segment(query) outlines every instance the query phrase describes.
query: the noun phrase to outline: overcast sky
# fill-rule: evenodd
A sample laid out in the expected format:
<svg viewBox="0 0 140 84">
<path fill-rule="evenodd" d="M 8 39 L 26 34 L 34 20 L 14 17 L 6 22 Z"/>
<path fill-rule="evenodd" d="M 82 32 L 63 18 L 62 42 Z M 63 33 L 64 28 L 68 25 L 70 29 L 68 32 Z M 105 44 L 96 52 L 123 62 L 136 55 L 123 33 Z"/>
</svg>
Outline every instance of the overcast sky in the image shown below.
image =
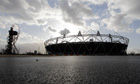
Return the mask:
<svg viewBox="0 0 140 84">
<path fill-rule="evenodd" d="M 102 33 L 107 33 L 105 34 L 117 32 L 121 35 L 126 37 L 130 39 L 129 45 L 128 48 L 128 52 L 134 51 L 136 52 L 140 52 L 140 0 L 0 0 L 0 49 L 5 48 L 9 28 L 14 24 L 18 24 L 20 28 L 20 35 L 18 40 L 16 44 L 21 53 L 28 51 L 40 50 L 40 52 L 45 53 L 44 42 L 46 40 L 52 37 L 60 36 L 62 32 L 60 31 L 63 30 L 67 30 L 69 34 L 77 34 L 79 30 L 82 32 L 89 30 L 89 29 L 98 30 Z"/>
</svg>

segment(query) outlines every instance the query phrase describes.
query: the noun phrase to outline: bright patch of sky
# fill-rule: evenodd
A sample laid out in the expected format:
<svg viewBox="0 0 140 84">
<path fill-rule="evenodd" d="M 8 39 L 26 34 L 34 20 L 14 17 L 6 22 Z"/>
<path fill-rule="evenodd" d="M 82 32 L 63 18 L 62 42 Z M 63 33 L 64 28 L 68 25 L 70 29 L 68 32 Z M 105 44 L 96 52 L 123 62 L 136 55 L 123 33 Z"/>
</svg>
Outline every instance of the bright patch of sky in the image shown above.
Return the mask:
<svg viewBox="0 0 140 84">
<path fill-rule="evenodd" d="M 58 5 L 58 4 L 57 0 L 47 0 L 49 5 L 53 8 L 57 5 Z"/>
<path fill-rule="evenodd" d="M 101 19 L 109 16 L 108 15 L 107 11 L 108 13 L 107 8 L 108 8 L 106 3 L 105 3 L 98 5 L 94 4 L 90 4 L 89 7 L 93 10 L 94 14 L 100 17 L 100 18 L 97 19 Z"/>
<path fill-rule="evenodd" d="M 128 52 L 137 51 L 135 52 L 140 52 L 140 44 L 139 46 L 140 40 L 140 9 L 139 11 L 140 5 L 140 0 L 115 0 L 117 1 L 111 0 L 60 0 L 0 0 L 0 49 L 5 48 L 6 43 L 6 39 L 8 35 L 8 31 L 12 24 L 18 24 L 20 28 L 20 36 L 18 41 L 17 42 L 17 47 L 20 48 L 20 52 L 23 53 L 26 51 L 33 51 L 38 49 L 39 48 L 42 53 L 45 53 L 44 42 L 46 40 L 52 37 L 61 36 L 60 32 L 64 30 L 65 30 L 69 31 L 69 35 L 78 33 L 78 31 L 83 31 L 81 32 L 87 31 L 91 29 L 95 30 L 99 30 L 102 33 L 107 33 L 105 34 L 111 33 L 118 32 L 119 34 L 129 38 L 130 42 L 128 48 Z M 35 47 L 29 47 L 31 46 L 29 45 L 33 46 Z"/>
</svg>

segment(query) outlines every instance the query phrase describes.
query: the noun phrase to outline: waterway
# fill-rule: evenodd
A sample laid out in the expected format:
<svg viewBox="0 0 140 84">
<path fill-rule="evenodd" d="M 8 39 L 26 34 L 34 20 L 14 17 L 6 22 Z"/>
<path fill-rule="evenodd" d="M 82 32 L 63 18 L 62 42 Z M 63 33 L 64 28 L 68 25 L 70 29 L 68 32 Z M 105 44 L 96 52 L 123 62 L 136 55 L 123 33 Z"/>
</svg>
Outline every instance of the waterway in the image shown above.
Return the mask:
<svg viewBox="0 0 140 84">
<path fill-rule="evenodd" d="M 0 57 L 0 84 L 140 84 L 140 56 L 56 56 L 38 57 L 40 56 L 30 57 L 19 57 L 12 57 L 8 56 L 10 57 Z"/>
</svg>

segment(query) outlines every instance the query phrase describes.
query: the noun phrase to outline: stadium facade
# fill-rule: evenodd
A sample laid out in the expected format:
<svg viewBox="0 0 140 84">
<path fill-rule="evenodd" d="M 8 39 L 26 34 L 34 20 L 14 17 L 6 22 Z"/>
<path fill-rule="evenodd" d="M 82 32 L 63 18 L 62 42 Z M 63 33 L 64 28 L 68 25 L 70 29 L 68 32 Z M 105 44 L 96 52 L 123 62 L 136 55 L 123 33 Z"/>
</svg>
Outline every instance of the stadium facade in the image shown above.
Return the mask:
<svg viewBox="0 0 140 84">
<path fill-rule="evenodd" d="M 126 55 L 127 53 L 126 51 L 128 46 L 129 40 L 128 38 L 118 35 L 104 34 L 100 34 L 99 30 L 96 34 L 81 34 L 80 30 L 78 34 L 79 35 L 70 35 L 66 36 L 65 34 L 62 36 L 54 38 L 49 39 L 44 42 L 46 50 L 46 51 L 48 54 L 63 55 Z"/>
</svg>

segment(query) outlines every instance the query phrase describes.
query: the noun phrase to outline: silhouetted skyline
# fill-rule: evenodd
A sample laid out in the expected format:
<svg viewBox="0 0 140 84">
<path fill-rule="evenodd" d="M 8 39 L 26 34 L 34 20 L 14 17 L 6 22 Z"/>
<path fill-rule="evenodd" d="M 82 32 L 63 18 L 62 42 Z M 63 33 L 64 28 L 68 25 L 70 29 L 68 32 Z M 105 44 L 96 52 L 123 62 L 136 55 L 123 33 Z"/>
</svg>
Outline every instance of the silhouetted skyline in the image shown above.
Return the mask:
<svg viewBox="0 0 140 84">
<path fill-rule="evenodd" d="M 130 39 L 130 41 L 128 47 L 128 52 L 140 52 L 140 44 L 139 46 L 140 40 L 140 9 L 139 11 L 140 5 L 140 0 L 119 0 L 115 1 L 109 0 L 98 0 L 100 1 L 94 0 L 0 0 L 0 49 L 4 49 L 7 42 L 8 30 L 10 29 L 11 25 L 16 24 L 20 27 L 20 35 L 16 45 L 17 45 L 17 47 L 20 51 L 20 53 L 28 52 L 29 51 L 34 52 L 34 50 L 38 50 L 43 53 L 45 53 L 45 49 L 44 42 L 48 39 L 55 37 L 60 36 L 63 30 L 67 30 L 70 36 L 71 35 L 76 34 L 79 30 L 82 33 L 86 32 L 91 29 L 94 30 L 99 30 L 102 34 L 105 33 L 109 33 L 113 34 L 115 32 L 114 31 L 119 33 L 121 35 L 126 37 Z"/>
</svg>

